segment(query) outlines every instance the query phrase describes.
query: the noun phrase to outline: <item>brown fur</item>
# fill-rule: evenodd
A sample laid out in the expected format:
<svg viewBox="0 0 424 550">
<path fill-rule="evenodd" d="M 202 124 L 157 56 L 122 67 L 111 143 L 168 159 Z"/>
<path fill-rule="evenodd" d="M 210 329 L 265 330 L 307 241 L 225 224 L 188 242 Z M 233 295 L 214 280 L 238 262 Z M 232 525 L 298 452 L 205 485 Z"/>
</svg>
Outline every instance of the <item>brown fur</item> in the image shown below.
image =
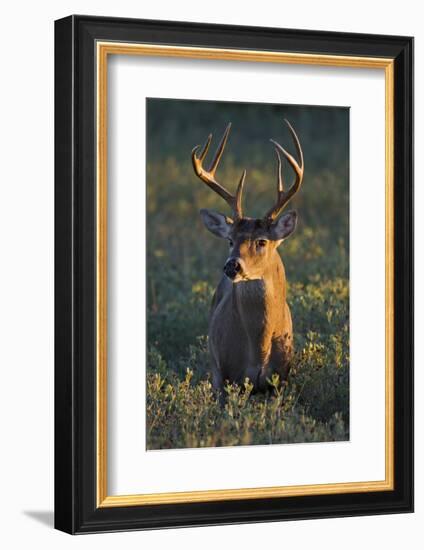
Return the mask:
<svg viewBox="0 0 424 550">
<path fill-rule="evenodd" d="M 225 381 L 243 383 L 248 377 L 257 391 L 266 389 L 268 379 L 276 372 L 283 381 L 288 375 L 293 347 L 291 314 L 286 301 L 286 283 L 284 267 L 276 248 L 295 230 L 297 219 L 296 212 L 290 212 L 279 218 L 286 205 L 298 191 L 302 183 L 304 170 L 302 149 L 298 138 L 291 124 L 286 120 L 296 148 L 299 162 L 273 139 L 278 161 L 277 201 L 262 219 L 243 218 L 242 195 L 246 172 L 242 173 L 235 195 L 231 194 L 216 178 L 216 171 L 227 142 L 231 123 L 227 127 L 208 170 L 204 168 L 204 163 L 212 138 L 210 134 L 203 148 L 196 146 L 192 151 L 192 162 L 195 174 L 210 188 L 225 200 L 233 211 L 234 219 L 210 210 L 203 209 L 200 213 L 205 225 L 215 236 L 230 240 L 230 255 L 224 268 L 224 274 L 214 295 L 211 311 L 209 330 L 209 345 L 212 362 L 213 386 L 221 390 Z M 283 179 L 281 153 L 295 173 L 294 183 L 286 191 Z"/>
<path fill-rule="evenodd" d="M 209 347 L 212 360 L 212 370 L 213 384 L 216 389 L 221 389 L 225 381 L 243 383 L 247 376 L 253 384 L 255 390 L 264 390 L 267 386 L 267 379 L 277 372 L 281 380 L 285 380 L 288 374 L 293 345 L 291 314 L 286 301 L 286 282 L 284 266 L 277 249 L 281 241 L 268 240 L 266 247 L 258 249 L 257 240 L 261 238 L 269 239 L 272 228 L 261 220 L 242 219 L 231 228 L 230 237 L 233 242 L 230 256 L 237 256 L 245 263 L 246 279 L 233 283 L 225 274 L 221 279 L 214 296 L 211 309 L 209 329 Z"/>
</svg>

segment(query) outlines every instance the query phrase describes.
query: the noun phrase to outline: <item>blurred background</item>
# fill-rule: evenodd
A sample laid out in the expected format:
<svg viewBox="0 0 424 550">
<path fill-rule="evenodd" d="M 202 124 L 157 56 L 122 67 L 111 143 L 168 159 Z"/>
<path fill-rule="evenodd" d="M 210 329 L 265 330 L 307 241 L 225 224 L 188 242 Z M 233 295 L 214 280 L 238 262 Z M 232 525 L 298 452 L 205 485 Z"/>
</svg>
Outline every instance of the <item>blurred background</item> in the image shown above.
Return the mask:
<svg viewBox="0 0 424 550">
<path fill-rule="evenodd" d="M 233 193 L 244 168 L 247 172 L 244 196 L 244 214 L 250 217 L 262 217 L 276 199 L 277 165 L 274 147 L 269 141 L 272 137 L 296 157 L 295 148 L 284 118 L 291 123 L 299 137 L 304 154 L 305 172 L 302 187 L 288 207 L 298 210 L 299 220 L 295 233 L 278 248 L 285 265 L 288 284 L 288 302 L 292 312 L 295 344 L 301 366 L 290 395 L 312 419 L 328 422 L 336 414 L 342 414 L 344 421 L 337 438 L 348 438 L 349 396 L 349 249 L 349 108 L 236 103 L 164 99 L 147 99 L 147 230 L 148 373 L 160 373 L 165 380 L 172 373 L 181 381 L 190 369 L 193 384 L 207 378 L 209 363 L 207 348 L 208 313 L 213 292 L 221 276 L 228 249 L 227 243 L 208 232 L 201 222 L 199 212 L 200 208 L 211 208 L 230 215 L 228 205 L 195 176 L 191 162 L 191 151 L 197 144 L 203 144 L 210 132 L 214 136 L 206 163 L 207 167 L 228 122 L 232 122 L 232 127 L 216 178 Z M 150 386 L 150 397 L 155 393 L 156 406 L 147 410 L 156 425 L 161 426 L 158 416 L 165 414 L 158 387 Z M 183 436 L 179 435 L 171 445 L 172 433 L 164 440 L 152 430 L 151 448 L 176 445 Z M 294 173 L 285 161 L 284 170 L 286 186 L 292 184 Z M 334 434 L 320 436 L 321 440 L 334 439 Z M 191 446 L 204 444 L 196 439 Z"/>
</svg>

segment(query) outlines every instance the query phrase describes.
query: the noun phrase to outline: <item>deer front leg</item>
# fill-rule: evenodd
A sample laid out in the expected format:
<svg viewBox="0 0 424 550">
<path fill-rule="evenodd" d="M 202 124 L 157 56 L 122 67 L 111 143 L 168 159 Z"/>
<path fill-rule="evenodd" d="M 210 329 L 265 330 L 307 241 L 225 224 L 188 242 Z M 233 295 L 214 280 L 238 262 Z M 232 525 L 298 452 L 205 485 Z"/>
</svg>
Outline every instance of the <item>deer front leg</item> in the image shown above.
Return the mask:
<svg viewBox="0 0 424 550">
<path fill-rule="evenodd" d="M 216 368 L 212 374 L 212 384 L 213 390 L 219 403 L 221 407 L 225 407 L 226 400 L 226 396 L 224 388 L 224 383 L 222 375 Z"/>
<path fill-rule="evenodd" d="M 224 378 L 223 378 L 222 371 L 210 345 L 209 347 L 209 351 L 211 359 L 211 380 L 213 391 L 218 399 L 221 406 L 225 406 Z"/>
<path fill-rule="evenodd" d="M 222 392 L 223 390 L 223 378 L 221 373 L 219 369 L 215 366 L 212 370 L 212 386 L 215 392 Z"/>
<path fill-rule="evenodd" d="M 287 332 L 272 341 L 272 345 L 269 364 L 271 372 L 279 375 L 280 382 L 286 381 L 288 377 L 291 365 L 293 354 L 293 337 L 291 332 Z"/>
<path fill-rule="evenodd" d="M 253 385 L 253 389 L 256 393 L 258 391 L 263 392 L 268 386 L 267 378 L 268 380 L 272 374 L 271 375 L 270 365 L 258 364 L 253 366 L 248 367 L 246 371 L 246 376 Z"/>
<path fill-rule="evenodd" d="M 254 386 L 254 390 L 262 392 L 269 388 L 269 384 L 268 380 L 272 379 L 273 374 L 278 374 L 281 383 L 287 379 L 290 367 L 290 360 L 292 356 L 292 334 L 288 332 L 281 336 L 269 338 L 263 342 L 262 351 L 261 355 L 255 359 L 257 361 L 246 369 L 246 375 Z"/>
</svg>

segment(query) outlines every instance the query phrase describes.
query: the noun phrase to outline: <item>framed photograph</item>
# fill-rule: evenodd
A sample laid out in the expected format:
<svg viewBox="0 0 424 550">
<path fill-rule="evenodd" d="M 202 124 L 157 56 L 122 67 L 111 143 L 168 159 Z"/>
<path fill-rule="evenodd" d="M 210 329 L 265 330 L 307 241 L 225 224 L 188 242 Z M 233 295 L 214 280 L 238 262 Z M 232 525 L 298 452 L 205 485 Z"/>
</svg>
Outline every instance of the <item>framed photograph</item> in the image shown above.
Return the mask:
<svg viewBox="0 0 424 550">
<path fill-rule="evenodd" d="M 55 23 L 55 527 L 72 534 L 80 533 L 405 512 L 413 511 L 413 38 L 404 37 L 73 16 Z"/>
</svg>

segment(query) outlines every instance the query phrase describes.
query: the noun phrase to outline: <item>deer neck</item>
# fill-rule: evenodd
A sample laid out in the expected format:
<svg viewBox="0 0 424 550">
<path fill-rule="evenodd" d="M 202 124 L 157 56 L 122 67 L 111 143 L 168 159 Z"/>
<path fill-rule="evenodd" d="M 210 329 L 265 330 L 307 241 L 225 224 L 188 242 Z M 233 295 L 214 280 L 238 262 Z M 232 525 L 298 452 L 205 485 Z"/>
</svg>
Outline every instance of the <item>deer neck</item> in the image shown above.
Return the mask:
<svg viewBox="0 0 424 550">
<path fill-rule="evenodd" d="M 278 253 L 276 251 L 275 256 L 261 279 L 254 280 L 237 283 L 232 285 L 232 295 L 233 311 L 239 322 L 243 326 L 248 337 L 254 347 L 264 341 L 268 341 L 277 330 L 280 322 L 286 295 L 284 266 Z"/>
<path fill-rule="evenodd" d="M 232 284 L 232 291 L 233 303 L 237 309 L 241 308 L 245 311 L 245 308 L 253 307 L 268 306 L 276 301 L 280 302 L 286 298 L 286 282 L 284 266 L 279 254 L 275 252 L 271 262 L 261 278 Z"/>
</svg>

